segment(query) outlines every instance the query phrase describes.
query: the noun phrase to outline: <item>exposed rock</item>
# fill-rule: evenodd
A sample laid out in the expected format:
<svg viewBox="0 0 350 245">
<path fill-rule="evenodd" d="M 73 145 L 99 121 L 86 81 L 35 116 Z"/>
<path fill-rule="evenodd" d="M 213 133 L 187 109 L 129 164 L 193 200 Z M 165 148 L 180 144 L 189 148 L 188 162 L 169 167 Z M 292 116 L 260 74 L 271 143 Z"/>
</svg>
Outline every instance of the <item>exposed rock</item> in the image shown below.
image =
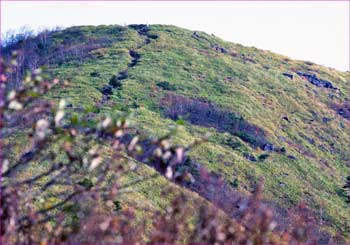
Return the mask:
<svg viewBox="0 0 350 245">
<path fill-rule="evenodd" d="M 285 183 L 280 181 L 279 184 L 280 187 L 285 187 L 287 185 Z"/>
<path fill-rule="evenodd" d="M 288 117 L 287 116 L 283 116 L 282 119 L 287 120 L 285 121 L 290 122 Z"/>
<path fill-rule="evenodd" d="M 267 151 L 273 151 L 275 148 L 273 144 L 269 143 L 266 144 L 261 147 L 262 150 Z"/>
<path fill-rule="evenodd" d="M 132 50 L 130 50 L 129 53 L 130 56 L 135 59 L 139 59 L 140 57 L 140 56 L 136 51 Z"/>
<path fill-rule="evenodd" d="M 213 46 L 213 50 L 214 49 L 219 52 L 226 54 L 230 52 L 225 48 L 218 46 L 220 45 L 214 44 Z"/>
<path fill-rule="evenodd" d="M 194 31 L 192 35 L 192 37 L 198 40 L 200 39 L 200 36 L 199 36 L 197 31 Z"/>
<path fill-rule="evenodd" d="M 283 73 L 281 74 L 293 80 L 293 75 L 289 73 Z"/>
<path fill-rule="evenodd" d="M 135 30 L 137 31 L 139 35 L 147 35 L 149 30 L 149 29 L 148 25 L 142 24 L 133 24 L 128 26 L 130 27 L 130 28 Z"/>
<path fill-rule="evenodd" d="M 111 85 L 105 85 L 102 89 L 102 91 L 101 89 L 102 94 L 107 95 L 107 96 L 113 94 L 112 87 Z"/>
<path fill-rule="evenodd" d="M 117 77 L 118 80 L 122 80 L 127 78 L 128 76 L 128 72 L 127 71 L 123 71 L 119 73 Z"/>
<path fill-rule="evenodd" d="M 243 156 L 250 161 L 254 162 L 258 162 L 257 161 L 256 157 L 252 154 L 247 152 L 245 152 L 244 151 Z"/>
<path fill-rule="evenodd" d="M 297 160 L 297 158 L 296 157 L 292 155 L 288 155 L 287 157 L 292 160 Z"/>
<path fill-rule="evenodd" d="M 284 147 L 278 147 L 274 150 L 279 153 L 284 154 L 286 153 L 286 148 Z"/>
<path fill-rule="evenodd" d="M 326 80 L 320 79 L 314 74 L 305 73 L 301 72 L 297 72 L 298 75 L 305 78 L 311 83 L 316 86 L 321 87 L 332 89 L 337 89 L 337 88 L 333 86 L 331 82 Z"/>
</svg>

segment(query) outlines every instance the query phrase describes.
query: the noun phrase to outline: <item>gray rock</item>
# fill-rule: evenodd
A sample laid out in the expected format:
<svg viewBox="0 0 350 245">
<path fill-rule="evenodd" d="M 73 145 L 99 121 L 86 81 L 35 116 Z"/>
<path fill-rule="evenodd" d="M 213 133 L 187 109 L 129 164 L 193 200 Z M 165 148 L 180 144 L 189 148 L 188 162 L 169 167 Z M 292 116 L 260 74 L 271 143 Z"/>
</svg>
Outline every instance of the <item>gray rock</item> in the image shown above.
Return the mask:
<svg viewBox="0 0 350 245">
<path fill-rule="evenodd" d="M 245 158 L 253 162 L 257 162 L 257 161 L 256 157 L 252 154 L 245 152 L 244 151 L 243 155 Z"/>
<path fill-rule="evenodd" d="M 285 187 L 286 185 L 286 184 L 280 181 L 279 184 L 280 187 Z"/>
<path fill-rule="evenodd" d="M 287 157 L 292 160 L 296 160 L 297 158 L 296 157 L 292 155 L 288 155 Z"/>
<path fill-rule="evenodd" d="M 331 82 L 326 80 L 320 79 L 314 74 L 305 73 L 301 72 L 297 72 L 298 75 L 305 78 L 312 84 L 318 87 L 322 87 L 332 89 L 337 89 L 336 86 L 335 88 Z"/>
<path fill-rule="evenodd" d="M 291 79 L 292 81 L 293 79 L 293 75 L 289 73 L 283 73 L 281 74 Z"/>
<path fill-rule="evenodd" d="M 264 145 L 262 149 L 265 151 L 273 151 L 274 149 L 274 145 L 269 143 L 268 143 Z"/>
<path fill-rule="evenodd" d="M 287 116 L 283 116 L 282 119 L 287 120 L 285 121 L 290 122 L 288 117 Z"/>
<path fill-rule="evenodd" d="M 121 72 L 117 75 L 117 79 L 120 80 L 126 79 L 128 76 L 128 72 L 127 71 L 123 71 Z"/>
<path fill-rule="evenodd" d="M 102 94 L 107 95 L 107 96 L 113 94 L 112 87 L 111 85 L 105 85 L 102 89 Z"/>
<path fill-rule="evenodd" d="M 225 48 L 223 47 L 218 46 L 220 45 L 215 44 L 214 46 L 213 44 L 213 47 L 216 51 L 226 54 L 230 52 Z"/>
</svg>

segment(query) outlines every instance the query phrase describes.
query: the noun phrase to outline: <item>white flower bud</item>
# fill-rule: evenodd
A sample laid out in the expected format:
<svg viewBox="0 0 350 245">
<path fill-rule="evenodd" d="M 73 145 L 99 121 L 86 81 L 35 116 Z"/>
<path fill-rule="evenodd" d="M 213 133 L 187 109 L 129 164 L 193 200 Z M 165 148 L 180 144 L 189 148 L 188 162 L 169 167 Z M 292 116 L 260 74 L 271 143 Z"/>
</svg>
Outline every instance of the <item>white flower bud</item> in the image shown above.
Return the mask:
<svg viewBox="0 0 350 245">
<path fill-rule="evenodd" d="M 36 136 L 40 139 L 44 139 L 47 133 L 49 125 L 49 122 L 45 119 L 41 119 L 37 121 L 36 126 Z"/>
<path fill-rule="evenodd" d="M 111 220 L 110 218 L 107 218 L 107 221 L 106 219 L 103 223 L 102 222 L 99 226 L 102 231 L 105 231 L 109 228 Z"/>
<path fill-rule="evenodd" d="M 61 99 L 59 103 L 59 108 L 58 106 L 59 110 L 63 110 L 66 104 L 66 103 L 65 99 Z"/>
<path fill-rule="evenodd" d="M 13 100 L 15 98 L 16 94 L 15 90 L 11 90 L 9 94 L 8 95 L 8 100 Z"/>
<path fill-rule="evenodd" d="M 9 164 L 9 160 L 8 159 L 4 159 L 2 165 L 2 173 L 5 173 L 8 169 Z"/>
<path fill-rule="evenodd" d="M 169 179 L 172 179 L 173 175 L 173 171 L 171 167 L 169 165 L 166 170 L 165 176 Z"/>
<path fill-rule="evenodd" d="M 17 110 L 21 110 L 23 107 L 23 105 L 17 101 L 15 100 L 13 101 L 11 101 L 8 107 L 10 109 Z"/>
<path fill-rule="evenodd" d="M 99 166 L 103 159 L 101 159 L 103 158 L 99 156 L 94 158 L 93 158 L 90 165 L 89 170 L 90 171 L 94 170 L 97 166 Z"/>
<path fill-rule="evenodd" d="M 60 123 L 63 118 L 65 114 L 63 110 L 59 110 L 56 114 L 55 119 L 55 123 L 56 127 L 59 127 L 60 125 Z"/>
<path fill-rule="evenodd" d="M 102 125 L 101 123 L 102 128 L 107 128 L 112 122 L 112 121 L 110 117 L 107 117 L 102 123 Z"/>
<path fill-rule="evenodd" d="M 183 150 L 185 149 L 181 147 L 176 149 L 177 162 L 180 163 L 183 161 L 185 151 Z"/>
</svg>

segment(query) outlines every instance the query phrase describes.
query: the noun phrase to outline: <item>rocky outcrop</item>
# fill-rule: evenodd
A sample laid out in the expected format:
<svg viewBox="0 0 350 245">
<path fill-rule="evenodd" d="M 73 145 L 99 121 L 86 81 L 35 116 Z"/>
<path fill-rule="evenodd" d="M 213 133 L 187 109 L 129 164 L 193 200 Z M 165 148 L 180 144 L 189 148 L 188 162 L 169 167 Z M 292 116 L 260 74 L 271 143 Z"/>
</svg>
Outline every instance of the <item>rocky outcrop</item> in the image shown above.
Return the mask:
<svg viewBox="0 0 350 245">
<path fill-rule="evenodd" d="M 297 74 L 301 77 L 306 79 L 307 80 L 312 84 L 318 87 L 322 87 L 332 89 L 337 89 L 337 88 L 333 86 L 333 84 L 329 81 L 318 78 L 315 74 L 304 73 L 302 72 L 297 72 Z"/>
<path fill-rule="evenodd" d="M 149 33 L 150 29 L 148 25 L 142 24 L 131 24 L 133 25 L 129 25 L 128 27 L 137 31 L 139 35 L 146 36 L 149 38 L 153 39 L 157 39 L 158 37 L 159 36 L 155 34 L 151 34 Z"/>
<path fill-rule="evenodd" d="M 297 160 L 297 158 L 296 157 L 292 155 L 288 155 L 287 157 L 292 160 Z"/>
<path fill-rule="evenodd" d="M 145 24 L 132 24 L 128 26 L 128 27 L 137 31 L 139 35 L 147 35 L 149 30 L 149 26 Z"/>
<path fill-rule="evenodd" d="M 273 144 L 269 143 L 266 144 L 261 147 L 262 150 L 267 151 L 274 151 L 275 150 L 275 146 Z"/>
<path fill-rule="evenodd" d="M 289 73 L 282 73 L 282 75 L 287 77 L 291 79 L 292 81 L 293 79 L 293 75 Z"/>
<path fill-rule="evenodd" d="M 226 54 L 230 52 L 227 50 L 227 49 L 216 44 L 215 43 L 212 47 L 213 49 L 221 53 L 222 53 Z"/>
</svg>

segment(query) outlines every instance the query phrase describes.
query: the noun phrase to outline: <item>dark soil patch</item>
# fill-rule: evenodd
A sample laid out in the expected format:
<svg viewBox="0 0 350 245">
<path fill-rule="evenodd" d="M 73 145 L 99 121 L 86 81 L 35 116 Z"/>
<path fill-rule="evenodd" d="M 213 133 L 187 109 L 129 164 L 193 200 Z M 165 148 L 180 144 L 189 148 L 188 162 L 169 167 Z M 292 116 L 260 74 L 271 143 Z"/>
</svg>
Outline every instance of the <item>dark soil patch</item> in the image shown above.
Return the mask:
<svg viewBox="0 0 350 245">
<path fill-rule="evenodd" d="M 241 116 L 239 116 L 230 111 L 221 109 L 215 105 L 209 102 L 202 101 L 198 99 L 192 99 L 184 96 L 168 93 L 160 102 L 162 108 L 166 117 L 176 120 L 182 118 L 192 124 L 207 127 L 212 127 L 216 129 L 220 132 L 228 132 L 240 138 L 254 147 L 259 147 L 263 150 L 266 145 L 271 145 L 266 138 L 266 133 L 259 127 L 248 122 Z"/>
</svg>

